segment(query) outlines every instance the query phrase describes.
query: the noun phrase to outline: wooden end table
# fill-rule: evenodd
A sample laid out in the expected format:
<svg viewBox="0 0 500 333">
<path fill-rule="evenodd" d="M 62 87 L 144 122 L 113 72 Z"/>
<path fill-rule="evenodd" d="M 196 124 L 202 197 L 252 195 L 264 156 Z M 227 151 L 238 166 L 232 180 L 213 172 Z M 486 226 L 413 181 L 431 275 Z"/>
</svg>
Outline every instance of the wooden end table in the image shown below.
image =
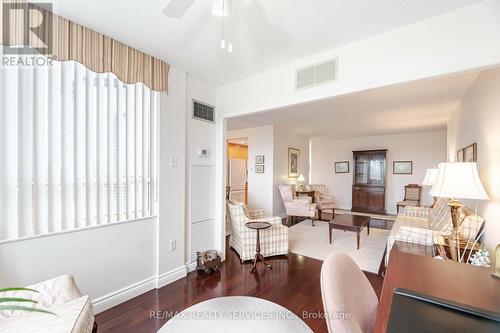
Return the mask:
<svg viewBox="0 0 500 333">
<path fill-rule="evenodd" d="M 265 258 L 260 252 L 261 252 L 260 241 L 260 230 L 262 230 L 267 229 L 271 227 L 271 224 L 267 222 L 259 221 L 252 221 L 254 222 L 250 222 L 246 223 L 246 227 L 250 229 L 256 230 L 257 234 L 256 243 L 256 252 L 255 256 L 253 260 L 253 265 L 251 271 L 252 272 L 256 270 L 257 262 L 262 261 L 266 268 L 271 269 L 272 269 L 272 265 L 271 264 L 267 264 Z"/>
<path fill-rule="evenodd" d="M 370 217 L 366 216 L 361 216 L 345 214 L 337 214 L 333 219 L 329 221 L 329 233 L 330 245 L 332 242 L 332 229 L 335 229 L 347 231 L 352 231 L 357 233 L 357 248 L 359 251 L 360 237 L 360 233 L 365 226 L 367 227 L 367 235 L 369 235 L 370 225 Z"/>
</svg>

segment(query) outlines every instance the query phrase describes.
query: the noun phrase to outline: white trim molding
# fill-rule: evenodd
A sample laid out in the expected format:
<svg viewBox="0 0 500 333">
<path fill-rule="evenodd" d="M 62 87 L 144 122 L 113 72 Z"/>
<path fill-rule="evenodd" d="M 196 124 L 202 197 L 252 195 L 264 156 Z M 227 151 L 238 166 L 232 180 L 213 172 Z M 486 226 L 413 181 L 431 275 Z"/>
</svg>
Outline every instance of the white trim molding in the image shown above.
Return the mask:
<svg viewBox="0 0 500 333">
<path fill-rule="evenodd" d="M 156 287 L 159 288 L 178 280 L 186 276 L 187 276 L 187 270 L 185 265 L 179 267 L 165 273 L 159 274 L 159 275 L 156 282 Z"/>
<path fill-rule="evenodd" d="M 103 296 L 93 300 L 93 305 L 95 314 L 97 314 L 113 307 L 127 301 L 144 293 L 151 290 L 155 289 L 156 285 L 156 277 L 154 276 L 136 283 L 121 289 L 115 291 Z"/>
<path fill-rule="evenodd" d="M 151 277 L 105 295 L 94 300 L 93 301 L 94 312 L 97 314 L 113 307 L 127 301 L 144 293 L 164 286 L 187 276 L 187 271 L 186 266 L 183 265 L 168 272 L 155 276 Z"/>
</svg>

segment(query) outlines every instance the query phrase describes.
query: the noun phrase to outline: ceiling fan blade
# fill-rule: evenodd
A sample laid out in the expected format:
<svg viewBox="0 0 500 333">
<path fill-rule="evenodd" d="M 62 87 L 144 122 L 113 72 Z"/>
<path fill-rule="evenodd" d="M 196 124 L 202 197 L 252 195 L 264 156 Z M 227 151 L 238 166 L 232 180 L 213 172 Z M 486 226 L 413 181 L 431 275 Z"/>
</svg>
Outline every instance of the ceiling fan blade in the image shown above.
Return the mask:
<svg viewBox="0 0 500 333">
<path fill-rule="evenodd" d="M 196 0 L 170 0 L 167 5 L 162 11 L 164 14 L 171 18 L 181 18 L 194 2 Z"/>
</svg>

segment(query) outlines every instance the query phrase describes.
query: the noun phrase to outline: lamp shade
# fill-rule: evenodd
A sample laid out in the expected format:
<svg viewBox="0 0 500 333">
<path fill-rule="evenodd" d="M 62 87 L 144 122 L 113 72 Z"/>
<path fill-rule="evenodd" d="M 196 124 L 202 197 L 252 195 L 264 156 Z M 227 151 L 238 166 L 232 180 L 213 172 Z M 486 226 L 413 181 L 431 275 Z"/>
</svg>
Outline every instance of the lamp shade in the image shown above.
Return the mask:
<svg viewBox="0 0 500 333">
<path fill-rule="evenodd" d="M 438 174 L 438 169 L 436 168 L 430 168 L 426 170 L 426 173 L 424 179 L 422 183 L 423 186 L 434 186 L 437 180 Z"/>
<path fill-rule="evenodd" d="M 437 197 L 455 199 L 465 199 L 488 200 L 489 198 L 483 186 L 479 177 L 476 163 L 454 162 L 456 163 L 443 163 L 439 164 L 438 171 L 437 181 L 430 191 L 430 195 Z"/>
</svg>

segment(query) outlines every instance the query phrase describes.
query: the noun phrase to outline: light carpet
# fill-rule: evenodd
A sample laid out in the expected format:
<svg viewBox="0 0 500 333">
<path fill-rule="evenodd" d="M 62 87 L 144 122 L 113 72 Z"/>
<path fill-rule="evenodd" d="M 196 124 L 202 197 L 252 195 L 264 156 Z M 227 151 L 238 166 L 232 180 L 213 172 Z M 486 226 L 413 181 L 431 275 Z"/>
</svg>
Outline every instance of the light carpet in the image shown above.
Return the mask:
<svg viewBox="0 0 500 333">
<path fill-rule="evenodd" d="M 363 271 L 378 273 L 383 257 L 387 241 L 389 235 L 389 231 L 380 229 L 370 228 L 370 235 L 366 236 L 366 228 L 362 230 L 360 241 L 360 249 L 357 250 L 356 232 L 352 232 L 332 229 L 332 244 L 329 244 L 328 222 L 316 221 L 314 228 L 310 220 L 306 220 L 289 228 L 289 251 L 293 253 L 320 260 L 324 260 L 328 254 L 341 252 L 349 255 Z"/>
</svg>

